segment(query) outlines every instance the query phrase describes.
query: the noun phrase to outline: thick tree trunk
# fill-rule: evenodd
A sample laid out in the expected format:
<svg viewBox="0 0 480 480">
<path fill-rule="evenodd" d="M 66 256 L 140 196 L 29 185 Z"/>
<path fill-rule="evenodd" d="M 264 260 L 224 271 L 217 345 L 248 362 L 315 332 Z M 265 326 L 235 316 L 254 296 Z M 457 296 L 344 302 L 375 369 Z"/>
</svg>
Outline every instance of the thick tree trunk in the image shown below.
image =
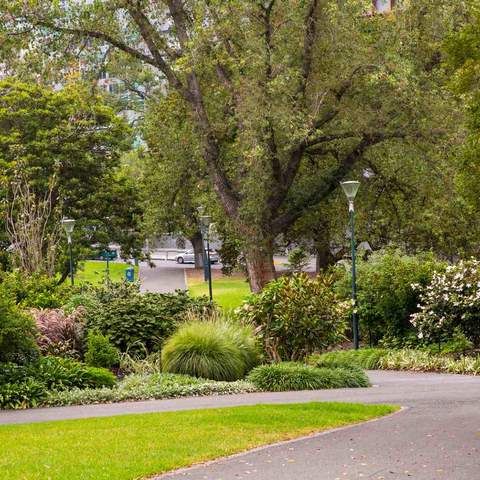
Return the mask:
<svg viewBox="0 0 480 480">
<path fill-rule="evenodd" d="M 256 293 L 260 292 L 267 283 L 276 278 L 276 274 L 273 259 L 273 247 L 268 248 L 252 247 L 245 254 L 246 263 L 250 286 L 251 290 Z"/>
<path fill-rule="evenodd" d="M 204 263 L 203 262 L 204 253 L 203 240 L 200 232 L 196 232 L 190 239 L 193 247 L 195 259 L 195 268 L 203 268 Z"/>
<path fill-rule="evenodd" d="M 327 268 L 335 263 L 335 259 L 331 253 L 329 244 L 328 239 L 323 239 L 315 243 L 316 257 L 316 272 L 317 274 L 321 271 Z"/>
</svg>

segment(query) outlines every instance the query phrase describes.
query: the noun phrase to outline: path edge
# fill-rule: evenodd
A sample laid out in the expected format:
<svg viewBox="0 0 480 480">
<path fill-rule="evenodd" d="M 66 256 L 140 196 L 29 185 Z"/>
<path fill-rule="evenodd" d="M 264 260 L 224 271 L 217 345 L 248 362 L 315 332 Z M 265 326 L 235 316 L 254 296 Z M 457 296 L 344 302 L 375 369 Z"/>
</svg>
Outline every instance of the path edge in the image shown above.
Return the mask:
<svg viewBox="0 0 480 480">
<path fill-rule="evenodd" d="M 161 480 L 170 478 L 176 475 L 183 474 L 191 471 L 196 470 L 225 461 L 228 461 L 236 458 L 240 458 L 249 454 L 263 451 L 270 448 L 279 447 L 297 442 L 308 440 L 358 427 L 368 424 L 388 419 L 401 413 L 405 412 L 411 408 L 407 406 L 401 406 L 398 410 L 383 416 L 378 417 L 368 420 L 318 432 L 292 439 L 286 440 L 264 445 L 225 456 L 203 462 L 195 463 L 187 467 L 183 467 L 178 469 L 163 473 L 145 477 L 141 480 Z"/>
</svg>

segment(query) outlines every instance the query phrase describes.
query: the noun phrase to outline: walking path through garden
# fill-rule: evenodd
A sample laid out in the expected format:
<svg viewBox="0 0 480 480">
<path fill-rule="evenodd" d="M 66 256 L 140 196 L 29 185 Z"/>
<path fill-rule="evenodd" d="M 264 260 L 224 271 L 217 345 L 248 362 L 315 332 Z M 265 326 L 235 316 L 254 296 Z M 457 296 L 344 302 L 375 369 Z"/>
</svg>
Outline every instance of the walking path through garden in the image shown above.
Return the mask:
<svg viewBox="0 0 480 480">
<path fill-rule="evenodd" d="M 160 477 L 169 479 L 208 480 L 248 479 L 257 480 L 356 480 L 361 478 L 379 480 L 413 479 L 418 480 L 475 480 L 480 478 L 480 378 L 465 376 L 376 371 L 368 373 L 375 387 L 368 389 L 360 389 L 250 394 L 214 397 L 203 397 L 143 402 L 0 412 L 0 423 L 15 423 L 161 411 L 182 410 L 258 404 L 321 401 L 334 401 L 394 404 L 406 407 L 402 412 L 379 420 L 288 443 L 258 449 L 254 451 Z"/>
<path fill-rule="evenodd" d="M 171 267 L 165 266 L 159 261 L 157 267 L 151 268 L 147 263 L 141 262 L 139 268 L 139 275 L 142 292 L 169 293 L 175 292 L 175 290 L 184 290 L 186 289 L 184 268 L 178 268 L 181 266 L 172 265 Z"/>
</svg>

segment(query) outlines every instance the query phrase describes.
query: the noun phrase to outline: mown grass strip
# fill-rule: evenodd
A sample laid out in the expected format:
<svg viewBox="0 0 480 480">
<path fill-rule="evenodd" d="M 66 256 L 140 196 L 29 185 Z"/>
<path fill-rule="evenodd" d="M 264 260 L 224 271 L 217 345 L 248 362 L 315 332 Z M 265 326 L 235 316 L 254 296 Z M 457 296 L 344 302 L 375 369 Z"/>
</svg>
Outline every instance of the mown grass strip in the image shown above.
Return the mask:
<svg viewBox="0 0 480 480">
<path fill-rule="evenodd" d="M 229 310 L 234 309 L 240 306 L 245 298 L 251 293 L 248 283 L 244 279 L 235 277 L 227 278 L 217 279 L 213 279 L 213 293 L 214 301 L 224 309 Z M 188 278 L 188 288 L 191 295 L 194 296 L 208 295 L 208 283 L 198 279 Z"/>
<path fill-rule="evenodd" d="M 391 413 L 398 408 L 389 406 L 331 403 L 310 403 L 306 404 L 266 405 L 121 416 L 17 425 L 0 426 L 0 443 L 3 447 L 0 459 L 0 478 L 11 480 L 112 480 L 130 480 L 144 477 L 247 450 L 256 447 L 370 419 Z"/>
</svg>

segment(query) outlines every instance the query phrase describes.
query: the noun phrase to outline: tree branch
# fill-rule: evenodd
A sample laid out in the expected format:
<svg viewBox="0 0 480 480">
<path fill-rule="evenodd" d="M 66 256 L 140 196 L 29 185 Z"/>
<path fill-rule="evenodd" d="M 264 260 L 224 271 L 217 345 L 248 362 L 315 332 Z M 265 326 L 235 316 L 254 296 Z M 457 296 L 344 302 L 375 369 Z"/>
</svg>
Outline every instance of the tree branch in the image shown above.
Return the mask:
<svg viewBox="0 0 480 480">
<path fill-rule="evenodd" d="M 279 233 L 285 230 L 304 214 L 305 210 L 317 204 L 328 196 L 337 188 L 339 183 L 352 169 L 368 148 L 389 139 L 398 138 L 404 138 L 406 135 L 402 132 L 396 133 L 384 133 L 364 134 L 360 141 L 350 153 L 344 157 L 340 163 L 322 182 L 318 190 L 314 192 L 300 205 L 294 206 L 273 221 L 272 226 L 274 232 Z"/>
<path fill-rule="evenodd" d="M 300 87 L 300 91 L 303 96 L 305 95 L 308 80 L 311 70 L 313 59 L 313 52 L 314 42 L 316 35 L 316 25 L 317 27 L 315 16 L 318 4 L 318 0 L 311 0 L 305 20 L 305 26 L 304 47 L 303 52 L 302 81 Z"/>
</svg>

